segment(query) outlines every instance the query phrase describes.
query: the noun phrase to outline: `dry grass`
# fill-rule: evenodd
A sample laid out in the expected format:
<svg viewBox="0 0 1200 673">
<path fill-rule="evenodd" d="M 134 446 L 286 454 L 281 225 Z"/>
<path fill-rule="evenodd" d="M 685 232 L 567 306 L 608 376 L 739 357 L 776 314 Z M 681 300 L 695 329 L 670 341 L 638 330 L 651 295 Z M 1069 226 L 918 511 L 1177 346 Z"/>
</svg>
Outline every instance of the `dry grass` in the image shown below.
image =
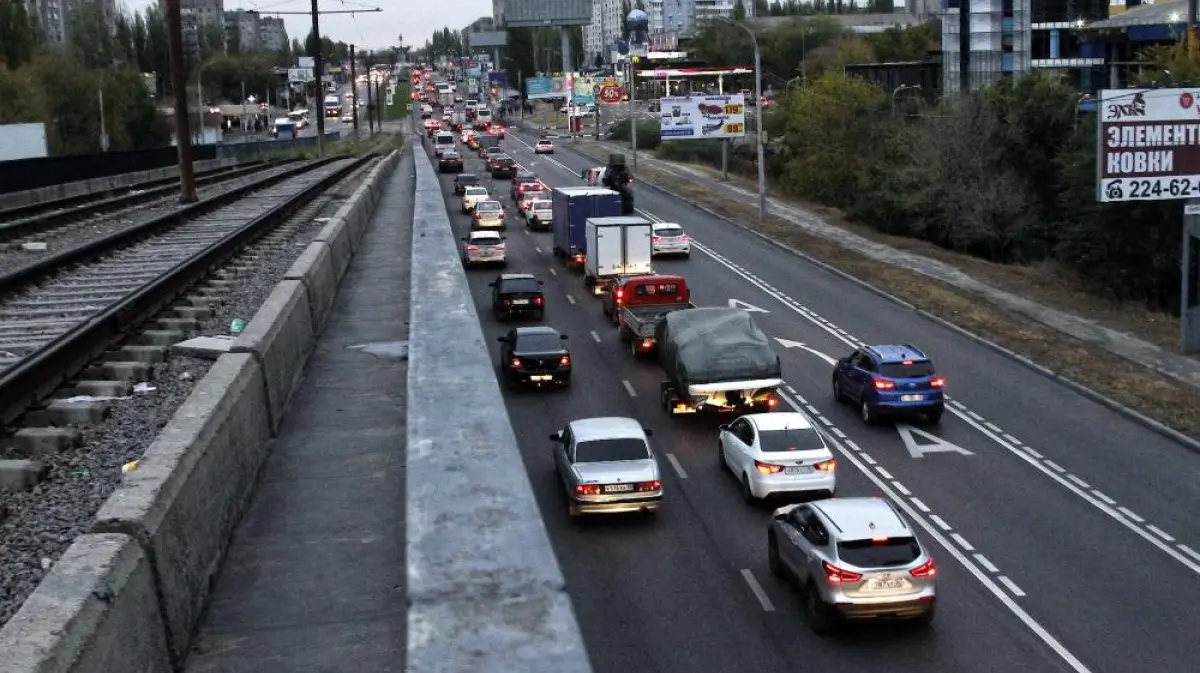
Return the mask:
<svg viewBox="0 0 1200 673">
<path fill-rule="evenodd" d="M 760 233 L 797 249 L 907 301 L 916 306 L 997 343 L 1190 436 L 1200 438 L 1200 390 L 1130 362 L 1099 347 L 1082 342 L 967 293 L 907 270 L 880 263 L 862 254 L 806 232 L 782 218 L 769 216 Z M 920 241 L 878 234 L 864 226 L 846 222 L 835 210 L 808 207 L 828 221 L 876 241 L 953 264 L 981 280 L 1039 302 L 1078 314 L 1169 348 L 1177 345 L 1177 320 L 1139 307 L 1112 304 L 1087 294 L 1047 266 L 1029 267 L 999 265 L 953 253 Z M 758 209 L 714 194 L 709 190 L 642 163 L 637 172 L 640 178 L 658 184 L 753 229 Z M 601 147 L 575 146 L 589 156 L 600 159 Z"/>
</svg>

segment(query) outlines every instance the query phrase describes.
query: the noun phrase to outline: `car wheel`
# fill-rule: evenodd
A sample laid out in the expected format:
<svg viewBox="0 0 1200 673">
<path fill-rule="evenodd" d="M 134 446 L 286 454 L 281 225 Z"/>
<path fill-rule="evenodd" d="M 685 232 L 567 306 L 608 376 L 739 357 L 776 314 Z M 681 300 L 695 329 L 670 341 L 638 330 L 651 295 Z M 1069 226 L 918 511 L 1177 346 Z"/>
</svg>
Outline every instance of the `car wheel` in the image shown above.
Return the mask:
<svg viewBox="0 0 1200 673">
<path fill-rule="evenodd" d="M 868 425 L 875 425 L 878 421 L 878 413 L 870 404 L 866 399 L 861 402 L 860 410 L 861 416 L 864 422 Z"/>
<path fill-rule="evenodd" d="M 810 584 L 806 587 L 805 596 L 805 609 L 810 627 L 815 633 L 826 634 L 833 630 L 834 622 L 829 606 L 825 604 L 814 587 Z"/>
<path fill-rule="evenodd" d="M 756 504 L 758 501 L 753 492 L 751 487 L 748 475 L 744 475 L 742 481 L 742 495 L 744 500 L 749 504 Z"/>
<path fill-rule="evenodd" d="M 641 359 L 642 355 L 638 348 L 637 340 L 631 338 L 630 342 L 630 347 L 631 355 L 633 359 L 637 360 Z"/>
<path fill-rule="evenodd" d="M 835 376 L 832 382 L 833 396 L 836 402 L 841 403 L 845 401 L 845 396 L 840 384 L 840 380 Z"/>
<path fill-rule="evenodd" d="M 936 613 L 935 604 L 931 604 L 928 609 L 916 617 L 914 621 L 921 627 L 928 627 L 933 623 Z"/>
<path fill-rule="evenodd" d="M 768 563 L 770 571 L 774 576 L 782 578 L 785 577 L 785 571 L 779 556 L 778 543 L 776 536 L 773 533 L 768 535 Z"/>
</svg>

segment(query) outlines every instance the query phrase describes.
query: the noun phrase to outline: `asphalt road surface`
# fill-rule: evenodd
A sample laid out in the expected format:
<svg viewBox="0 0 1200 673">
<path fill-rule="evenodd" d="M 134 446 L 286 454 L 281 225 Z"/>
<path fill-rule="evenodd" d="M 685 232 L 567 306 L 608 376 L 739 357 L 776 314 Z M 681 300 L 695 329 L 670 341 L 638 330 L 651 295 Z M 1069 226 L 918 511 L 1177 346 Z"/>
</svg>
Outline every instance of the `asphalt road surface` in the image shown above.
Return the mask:
<svg viewBox="0 0 1200 673">
<path fill-rule="evenodd" d="M 928 631 L 892 624 L 858 627 L 824 638 L 808 631 L 796 590 L 767 571 L 765 535 L 770 509 L 743 503 L 735 479 L 716 463 L 717 420 L 668 418 L 657 403 L 661 373 L 655 363 L 633 360 L 581 280 L 552 257 L 550 233 L 530 233 L 510 215 L 507 271 L 534 273 L 546 282 L 547 322 L 570 335 L 575 377 L 569 391 L 504 392 L 514 429 L 598 673 L 634 670 L 707 672 L 812 670 L 856 672 L 884 665 L 892 672 L 1023 673 L 1058 671 L 1113 673 L 1196 671 L 1194 621 L 1200 610 L 1200 533 L 1194 513 L 1200 510 L 1200 457 L 1002 356 L 678 200 L 635 184 L 637 204 L 645 217 L 681 223 L 693 239 L 692 259 L 655 261 L 659 271 L 687 275 L 696 304 L 744 307 L 778 343 L 786 381 L 785 403 L 816 418 L 834 442 L 839 463 L 839 496 L 883 495 L 906 511 L 941 566 L 938 618 Z M 657 520 L 615 517 L 570 521 L 555 479 L 548 435 L 573 418 L 609 415 L 632 416 L 651 429 L 665 472 L 665 505 Z M 860 339 L 868 343 L 914 343 L 934 358 L 952 399 L 940 426 L 864 425 L 854 409 L 834 403 L 830 389 L 831 360 L 849 353 Z M 562 146 L 553 157 L 532 154 L 533 135 L 511 132 L 503 144 L 511 155 L 553 187 L 580 184 L 579 171 L 595 162 Z M 489 283 L 499 270 L 469 270 L 484 333 L 492 342 L 510 328 L 491 319 Z M 446 177 L 447 208 L 459 236 L 469 228 Z M 508 205 L 509 181 L 482 179 Z M 483 175 L 481 163 L 467 152 L 467 170 Z"/>
</svg>

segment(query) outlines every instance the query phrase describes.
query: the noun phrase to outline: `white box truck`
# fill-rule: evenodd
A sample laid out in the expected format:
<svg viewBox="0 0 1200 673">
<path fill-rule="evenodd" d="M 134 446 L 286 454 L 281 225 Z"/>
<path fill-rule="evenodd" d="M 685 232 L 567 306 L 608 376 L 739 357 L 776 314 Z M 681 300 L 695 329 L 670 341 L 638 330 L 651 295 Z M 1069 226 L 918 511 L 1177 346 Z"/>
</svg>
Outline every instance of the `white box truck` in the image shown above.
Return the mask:
<svg viewBox="0 0 1200 673">
<path fill-rule="evenodd" d="M 602 295 L 613 282 L 621 277 L 652 274 L 652 224 L 642 217 L 624 216 L 590 218 L 586 222 L 586 234 L 585 283 L 595 296 Z"/>
</svg>

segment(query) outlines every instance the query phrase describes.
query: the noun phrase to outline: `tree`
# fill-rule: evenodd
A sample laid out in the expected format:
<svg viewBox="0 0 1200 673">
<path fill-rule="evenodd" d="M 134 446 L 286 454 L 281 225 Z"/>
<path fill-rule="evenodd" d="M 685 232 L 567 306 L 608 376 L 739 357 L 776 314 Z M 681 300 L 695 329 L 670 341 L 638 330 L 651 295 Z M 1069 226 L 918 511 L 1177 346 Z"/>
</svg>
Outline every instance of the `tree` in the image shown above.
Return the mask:
<svg viewBox="0 0 1200 673">
<path fill-rule="evenodd" d="M 733 21 L 744 21 L 747 14 L 745 5 L 743 4 L 743 0 L 737 0 L 733 10 L 732 17 Z"/>
<path fill-rule="evenodd" d="M 14 69 L 26 63 L 32 58 L 38 42 L 33 22 L 27 12 L 24 0 L 0 0 L 0 61 L 4 62 L 9 69 Z"/>
<path fill-rule="evenodd" d="M 95 0 L 81 0 L 75 5 L 69 37 L 69 48 L 76 64 L 92 69 L 108 67 L 124 60 L 124 55 L 120 49 L 113 31 L 109 28 L 108 18 L 102 5 Z"/>
</svg>

